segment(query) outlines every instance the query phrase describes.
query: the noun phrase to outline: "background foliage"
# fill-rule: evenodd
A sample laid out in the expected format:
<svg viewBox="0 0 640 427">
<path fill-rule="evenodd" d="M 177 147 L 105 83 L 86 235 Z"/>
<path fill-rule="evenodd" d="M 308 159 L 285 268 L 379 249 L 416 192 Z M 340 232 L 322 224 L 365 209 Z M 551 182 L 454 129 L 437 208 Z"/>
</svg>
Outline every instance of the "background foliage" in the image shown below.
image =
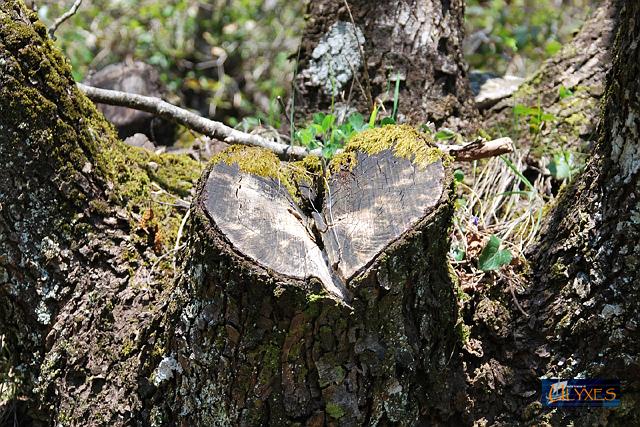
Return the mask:
<svg viewBox="0 0 640 427">
<path fill-rule="evenodd" d="M 295 58 L 304 23 L 306 1 L 288 2 L 283 0 L 172 0 L 161 2 L 154 0 L 84 0 L 77 14 L 59 28 L 56 33 L 58 43 L 71 60 L 75 77 L 80 80 L 89 72 L 114 62 L 140 59 L 157 66 L 173 97 L 172 101 L 199 110 L 202 114 L 234 124 L 246 117 L 253 117 L 273 125 L 281 124 L 276 96 L 288 97 L 295 67 Z M 595 0 L 467 0 L 467 40 L 465 48 L 470 68 L 502 74 L 508 72 L 523 76 L 535 70 L 544 59 L 558 50 L 580 26 Z M 47 25 L 71 6 L 72 0 L 33 0 L 32 4 Z"/>
<path fill-rule="evenodd" d="M 125 59 L 143 60 L 156 66 L 174 96 L 171 100 L 196 109 L 208 116 L 227 121 L 248 115 L 268 115 L 274 107 L 277 95 L 286 96 L 292 79 L 293 63 L 288 57 L 295 54 L 304 23 L 303 16 L 304 2 L 289 2 L 282 0 L 171 0 L 167 1 L 147 0 L 84 0 L 77 13 L 56 31 L 57 42 L 70 59 L 76 79 L 81 80 L 88 72 Z M 35 0 L 34 4 L 42 20 L 48 25 L 72 5 L 72 0 Z"/>
<path fill-rule="evenodd" d="M 594 0 L 467 0 L 465 54 L 471 69 L 477 69 L 502 75 L 506 73 L 525 77 L 534 72 L 545 59 L 559 51 L 563 44 L 569 41 L 582 24 L 593 7 L 598 3 Z"/>
</svg>

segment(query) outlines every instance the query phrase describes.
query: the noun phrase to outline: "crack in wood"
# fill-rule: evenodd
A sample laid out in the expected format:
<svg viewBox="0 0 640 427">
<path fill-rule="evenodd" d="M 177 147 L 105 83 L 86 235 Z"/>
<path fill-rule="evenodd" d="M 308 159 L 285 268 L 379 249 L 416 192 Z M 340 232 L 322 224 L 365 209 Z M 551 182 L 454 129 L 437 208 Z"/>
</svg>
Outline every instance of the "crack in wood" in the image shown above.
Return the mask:
<svg viewBox="0 0 640 427">
<path fill-rule="evenodd" d="M 415 167 L 410 161 L 395 158 L 389 150 L 373 155 L 358 153 L 356 165 L 351 171 L 342 170 L 321 178 L 316 200 L 308 200 L 310 207 L 306 211 L 297 204 L 277 179 L 261 177 L 242 172 L 237 165 L 221 162 L 213 166 L 207 179 L 204 204 L 209 217 L 235 250 L 271 272 L 302 281 L 319 280 L 330 297 L 346 304 L 350 301 L 348 284 L 371 265 L 388 246 L 399 239 L 430 213 L 439 203 L 444 190 L 445 174 L 443 164 L 439 161 L 422 168 Z"/>
</svg>

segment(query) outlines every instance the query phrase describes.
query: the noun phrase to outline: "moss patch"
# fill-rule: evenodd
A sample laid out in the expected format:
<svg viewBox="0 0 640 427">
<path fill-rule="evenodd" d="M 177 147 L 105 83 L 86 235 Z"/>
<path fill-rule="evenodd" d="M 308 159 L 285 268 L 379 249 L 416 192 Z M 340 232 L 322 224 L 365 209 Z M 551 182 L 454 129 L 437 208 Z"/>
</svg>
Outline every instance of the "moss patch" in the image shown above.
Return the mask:
<svg viewBox="0 0 640 427">
<path fill-rule="evenodd" d="M 323 169 L 319 158 L 310 156 L 301 161 L 289 163 L 280 161 L 278 157 L 271 151 L 261 148 L 236 145 L 228 148 L 217 155 L 211 161 L 212 164 L 223 162 L 229 165 L 236 164 L 242 172 L 266 178 L 272 178 L 279 181 L 291 196 L 295 202 L 300 202 L 298 186 L 301 182 L 313 183 L 315 175 Z"/>
<path fill-rule="evenodd" d="M 345 414 L 345 413 L 344 409 L 340 406 L 332 402 L 328 402 L 330 403 L 327 403 L 325 408 L 326 412 L 331 418 L 338 419 L 342 418 Z"/>
<path fill-rule="evenodd" d="M 420 167 L 424 167 L 439 160 L 449 160 L 447 154 L 435 147 L 433 139 L 429 136 L 408 125 L 389 125 L 379 128 L 368 129 L 353 136 L 347 145 L 342 156 L 337 156 L 332 164 L 340 164 L 346 161 L 352 168 L 354 161 L 353 157 L 349 157 L 349 153 L 360 151 L 370 154 L 376 154 L 386 150 L 392 150 L 396 157 L 407 159 Z"/>
</svg>

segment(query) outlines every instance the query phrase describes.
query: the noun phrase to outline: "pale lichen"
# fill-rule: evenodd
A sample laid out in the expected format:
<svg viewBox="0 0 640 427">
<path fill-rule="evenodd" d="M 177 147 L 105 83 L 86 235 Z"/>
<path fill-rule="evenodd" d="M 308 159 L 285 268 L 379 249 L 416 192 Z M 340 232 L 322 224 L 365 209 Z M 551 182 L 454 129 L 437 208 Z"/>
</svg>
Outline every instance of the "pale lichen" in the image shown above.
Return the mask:
<svg viewBox="0 0 640 427">
<path fill-rule="evenodd" d="M 309 67 L 301 73 L 310 80 L 312 85 L 321 87 L 325 95 L 337 95 L 343 89 L 344 85 L 352 79 L 354 71 L 359 69 L 362 65 L 361 50 L 365 40 L 362 30 L 350 22 L 338 21 L 330 27 L 328 31 L 313 50 Z"/>
<path fill-rule="evenodd" d="M 178 363 L 173 357 L 164 357 L 156 369 L 153 374 L 153 381 L 154 385 L 158 386 L 164 381 L 170 379 L 174 376 L 174 372 L 182 373 L 182 367 Z"/>
</svg>

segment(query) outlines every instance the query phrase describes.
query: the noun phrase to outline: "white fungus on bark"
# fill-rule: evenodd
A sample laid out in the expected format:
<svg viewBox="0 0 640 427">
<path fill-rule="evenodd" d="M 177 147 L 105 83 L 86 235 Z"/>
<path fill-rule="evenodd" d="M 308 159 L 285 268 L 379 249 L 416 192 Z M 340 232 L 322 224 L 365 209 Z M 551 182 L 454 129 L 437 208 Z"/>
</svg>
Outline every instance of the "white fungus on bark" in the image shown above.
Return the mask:
<svg viewBox="0 0 640 427">
<path fill-rule="evenodd" d="M 156 369 L 153 376 L 153 382 L 156 387 L 164 381 L 172 378 L 175 371 L 182 374 L 182 368 L 173 357 L 164 357 Z"/>
</svg>

